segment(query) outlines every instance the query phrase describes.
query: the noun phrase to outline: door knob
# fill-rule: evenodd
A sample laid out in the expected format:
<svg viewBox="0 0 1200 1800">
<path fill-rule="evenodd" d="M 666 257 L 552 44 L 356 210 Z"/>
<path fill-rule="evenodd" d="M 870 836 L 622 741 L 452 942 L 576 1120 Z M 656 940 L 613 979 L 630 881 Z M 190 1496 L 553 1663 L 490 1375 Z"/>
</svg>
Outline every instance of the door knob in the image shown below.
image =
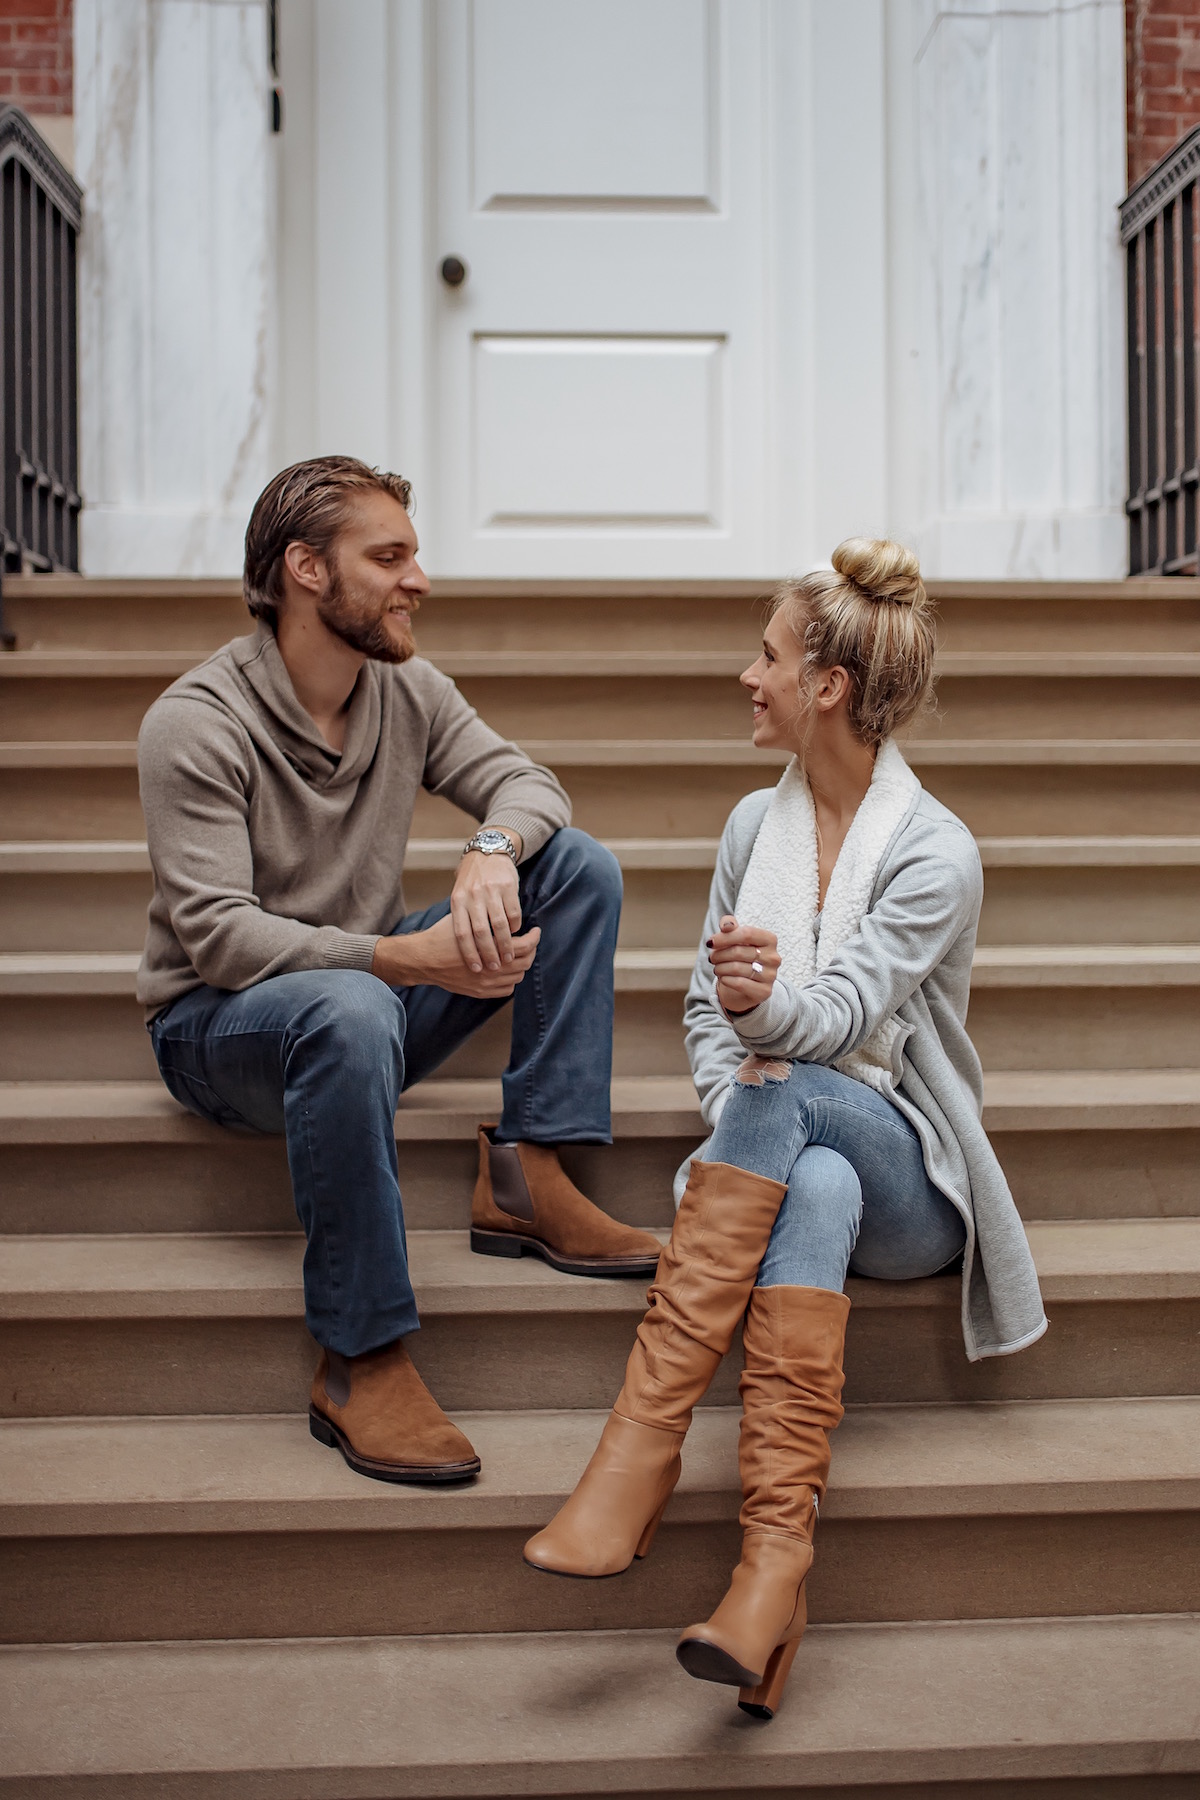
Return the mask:
<svg viewBox="0 0 1200 1800">
<path fill-rule="evenodd" d="M 441 278 L 447 286 L 454 288 L 461 286 L 465 280 L 468 272 L 466 264 L 458 257 L 452 255 L 446 257 L 442 262 L 440 268 Z"/>
</svg>

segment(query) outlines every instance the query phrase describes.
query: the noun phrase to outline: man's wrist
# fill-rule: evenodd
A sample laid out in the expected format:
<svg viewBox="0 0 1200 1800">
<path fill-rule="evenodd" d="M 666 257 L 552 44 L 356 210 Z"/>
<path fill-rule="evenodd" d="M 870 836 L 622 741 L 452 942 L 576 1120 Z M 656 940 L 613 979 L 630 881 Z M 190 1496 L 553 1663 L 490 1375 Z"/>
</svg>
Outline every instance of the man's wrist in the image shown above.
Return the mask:
<svg viewBox="0 0 1200 1800">
<path fill-rule="evenodd" d="M 520 834 L 510 828 L 484 823 L 463 846 L 463 855 L 476 851 L 485 855 L 499 855 L 510 859 L 515 865 L 519 863 L 523 848 L 523 840 Z"/>
<path fill-rule="evenodd" d="M 377 940 L 371 972 L 390 985 L 397 986 L 416 985 L 420 973 L 419 940 L 424 933 L 408 933 L 381 937 Z"/>
</svg>

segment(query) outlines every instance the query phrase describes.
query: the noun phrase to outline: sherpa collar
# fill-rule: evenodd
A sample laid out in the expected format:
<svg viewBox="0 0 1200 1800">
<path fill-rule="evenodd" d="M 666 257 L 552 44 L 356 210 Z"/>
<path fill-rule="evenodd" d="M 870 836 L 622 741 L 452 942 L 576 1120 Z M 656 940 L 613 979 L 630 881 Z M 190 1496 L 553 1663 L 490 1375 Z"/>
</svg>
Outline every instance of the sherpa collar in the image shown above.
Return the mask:
<svg viewBox="0 0 1200 1800">
<path fill-rule="evenodd" d="M 818 924 L 819 871 L 815 813 L 810 788 L 802 765 L 794 758 L 777 784 L 758 832 L 738 895 L 738 921 L 758 925 L 775 933 L 781 958 L 781 975 L 793 988 L 800 989 L 833 961 L 842 945 L 858 931 L 868 907 L 885 850 L 920 793 L 920 784 L 891 738 L 878 751 L 869 788 L 852 822 L 836 862 Z M 880 1089 L 887 1085 L 892 1075 L 892 1047 L 900 1027 L 892 1018 L 836 1065 L 841 1071 Z"/>
</svg>

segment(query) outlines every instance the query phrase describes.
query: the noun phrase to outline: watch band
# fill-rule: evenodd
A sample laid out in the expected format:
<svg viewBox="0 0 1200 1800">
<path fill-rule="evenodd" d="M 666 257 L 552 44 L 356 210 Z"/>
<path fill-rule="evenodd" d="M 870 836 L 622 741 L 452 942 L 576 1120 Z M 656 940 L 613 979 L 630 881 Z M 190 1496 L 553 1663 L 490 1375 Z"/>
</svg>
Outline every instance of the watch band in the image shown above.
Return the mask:
<svg viewBox="0 0 1200 1800">
<path fill-rule="evenodd" d="M 517 854 L 515 848 L 507 834 L 499 828 L 483 827 L 470 838 L 463 847 L 462 855 L 475 851 L 488 855 L 504 853 L 508 855 L 514 864 L 517 865 Z"/>
</svg>

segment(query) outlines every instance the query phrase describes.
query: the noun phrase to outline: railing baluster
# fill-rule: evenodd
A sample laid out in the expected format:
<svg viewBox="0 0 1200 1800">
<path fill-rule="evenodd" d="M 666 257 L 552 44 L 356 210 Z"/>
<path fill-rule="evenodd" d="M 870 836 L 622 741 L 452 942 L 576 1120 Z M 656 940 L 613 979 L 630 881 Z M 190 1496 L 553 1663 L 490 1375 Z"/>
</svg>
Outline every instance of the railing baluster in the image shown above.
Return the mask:
<svg viewBox="0 0 1200 1800">
<path fill-rule="evenodd" d="M 1146 339 L 1146 382 L 1144 424 L 1146 439 L 1146 558 L 1152 567 L 1159 565 L 1159 242 L 1159 221 L 1151 220 L 1144 234 L 1146 249 L 1142 263 L 1142 330 Z"/>
<path fill-rule="evenodd" d="M 1162 439 L 1161 488 L 1163 497 L 1160 514 L 1162 520 L 1160 561 L 1164 568 L 1177 562 L 1179 553 L 1177 504 L 1181 466 L 1177 430 L 1177 408 L 1176 317 L 1178 302 L 1175 247 L 1176 205 L 1172 200 L 1164 209 L 1160 224 L 1162 268 L 1161 274 L 1162 368 Z"/>
<path fill-rule="evenodd" d="M 1140 503 L 1144 488 L 1144 463 L 1142 445 L 1140 394 L 1142 377 L 1138 330 L 1139 237 L 1135 235 L 1126 246 L 1126 325 L 1127 371 L 1128 476 L 1130 498 L 1127 507 L 1129 522 L 1129 561 L 1131 573 L 1138 574 L 1144 565 L 1142 534 L 1143 509 Z"/>
<path fill-rule="evenodd" d="M 1196 388 L 1195 219 L 1196 182 L 1192 182 L 1183 189 L 1180 201 L 1181 262 L 1180 273 L 1181 425 L 1182 542 L 1181 547 L 1181 569 L 1195 573 L 1197 565 L 1197 483 L 1200 479 L 1198 464 Z"/>
<path fill-rule="evenodd" d="M 1200 178 L 1200 129 L 1195 128 L 1133 188 L 1121 206 L 1121 236 L 1126 249 L 1126 340 L 1127 348 L 1129 573 L 1197 573 L 1200 524 L 1200 445 L 1198 427 L 1200 364 L 1196 340 L 1200 308 L 1197 292 L 1197 185 Z"/>
<path fill-rule="evenodd" d="M 78 568 L 77 370 L 76 239 L 81 223 L 81 190 L 19 108 L 0 104 L 0 570 Z M 0 616 L 0 643 L 11 646 Z"/>
</svg>

